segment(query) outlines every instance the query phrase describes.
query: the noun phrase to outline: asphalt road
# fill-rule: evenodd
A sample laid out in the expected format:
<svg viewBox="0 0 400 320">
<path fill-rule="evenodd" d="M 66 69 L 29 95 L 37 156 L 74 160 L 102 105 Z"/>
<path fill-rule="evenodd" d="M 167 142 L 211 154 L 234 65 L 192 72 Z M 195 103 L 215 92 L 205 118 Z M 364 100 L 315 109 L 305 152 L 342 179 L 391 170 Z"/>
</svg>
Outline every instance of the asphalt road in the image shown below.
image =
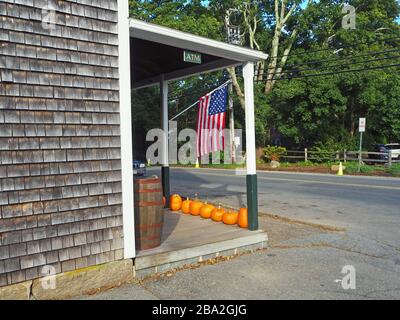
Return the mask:
<svg viewBox="0 0 400 320">
<path fill-rule="evenodd" d="M 392 178 L 353 176 L 343 176 L 270 172 L 258 172 L 259 202 L 259 210 L 266 213 L 270 213 L 320 224 L 327 224 L 370 235 L 379 240 L 386 241 L 393 246 L 400 247 L 400 179 Z M 246 177 L 238 174 L 233 170 L 189 169 L 171 168 L 171 190 L 186 196 L 193 197 L 197 194 L 199 198 L 230 205 L 239 206 L 246 203 Z M 151 174 L 158 174 L 158 169 L 150 169 Z"/>
<path fill-rule="evenodd" d="M 326 261 L 332 258 L 332 251 L 318 249 L 322 244 L 332 249 L 339 250 L 333 259 L 344 265 L 356 265 L 360 269 L 367 269 L 375 266 L 379 271 L 367 274 L 369 281 L 364 284 L 364 291 L 359 297 L 374 289 L 385 293 L 385 283 L 398 286 L 396 290 L 391 289 L 389 297 L 400 298 L 400 179 L 381 177 L 344 176 L 274 172 L 258 172 L 259 198 L 259 211 L 310 222 L 343 228 L 347 231 L 343 235 L 322 234 L 296 239 L 296 245 L 302 245 L 306 247 L 315 247 L 310 254 L 315 256 L 314 263 L 309 262 L 305 264 L 305 268 L 311 270 L 324 270 Z M 202 199 L 238 207 L 246 203 L 246 177 L 233 170 L 191 169 L 172 168 L 171 173 L 171 191 L 192 197 L 196 194 Z M 343 254 L 348 255 L 344 262 L 342 258 Z M 290 255 L 297 255 L 293 251 Z"/>
<path fill-rule="evenodd" d="M 323 175 L 259 172 L 259 212 L 270 213 L 305 221 L 345 228 L 344 232 L 328 232 L 324 229 L 278 221 L 262 215 L 260 219 L 260 227 L 266 230 L 270 236 L 269 247 L 263 251 L 224 262 L 178 272 L 172 276 L 147 281 L 141 284 L 132 284 L 89 298 L 94 299 L 210 299 L 214 300 L 235 299 L 400 299 L 400 179 L 359 177 L 346 176 L 342 177 Z M 171 191 L 192 197 L 197 193 L 200 198 L 236 207 L 246 202 L 245 176 L 236 175 L 236 171 L 199 169 L 174 169 L 171 170 Z M 344 266 L 354 266 L 356 289 L 343 288 L 341 280 L 345 276 L 341 271 Z M 148 173 L 160 175 L 159 168 L 151 168 Z"/>
</svg>

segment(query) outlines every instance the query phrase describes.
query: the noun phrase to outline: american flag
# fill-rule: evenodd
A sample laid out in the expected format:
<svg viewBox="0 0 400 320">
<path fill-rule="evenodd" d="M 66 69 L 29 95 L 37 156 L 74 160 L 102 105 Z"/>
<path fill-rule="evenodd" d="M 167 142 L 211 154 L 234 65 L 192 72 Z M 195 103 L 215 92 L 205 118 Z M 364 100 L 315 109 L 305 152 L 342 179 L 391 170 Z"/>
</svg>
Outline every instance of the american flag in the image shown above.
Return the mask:
<svg viewBox="0 0 400 320">
<path fill-rule="evenodd" d="M 212 152 L 216 152 L 224 149 L 224 131 L 226 124 L 227 98 L 228 90 L 228 86 L 226 85 L 214 91 L 199 99 L 197 126 L 197 158 L 201 157 Z"/>
</svg>

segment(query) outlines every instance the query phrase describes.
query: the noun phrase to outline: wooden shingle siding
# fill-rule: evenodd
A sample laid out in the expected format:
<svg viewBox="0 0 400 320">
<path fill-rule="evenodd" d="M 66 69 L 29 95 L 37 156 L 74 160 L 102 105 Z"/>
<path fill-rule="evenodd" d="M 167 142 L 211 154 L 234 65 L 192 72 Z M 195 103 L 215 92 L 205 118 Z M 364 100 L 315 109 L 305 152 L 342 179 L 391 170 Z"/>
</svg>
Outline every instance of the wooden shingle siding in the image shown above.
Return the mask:
<svg viewBox="0 0 400 320">
<path fill-rule="evenodd" d="M 118 39 L 117 0 L 73 0 L 69 1 L 53 0 L 0 0 L 0 286 L 11 284 L 40 277 L 43 265 L 53 266 L 58 273 L 117 260 L 123 258 L 120 127 L 119 103 Z M 51 30 L 42 27 L 43 8 L 49 4 L 56 9 L 56 24 Z"/>
</svg>

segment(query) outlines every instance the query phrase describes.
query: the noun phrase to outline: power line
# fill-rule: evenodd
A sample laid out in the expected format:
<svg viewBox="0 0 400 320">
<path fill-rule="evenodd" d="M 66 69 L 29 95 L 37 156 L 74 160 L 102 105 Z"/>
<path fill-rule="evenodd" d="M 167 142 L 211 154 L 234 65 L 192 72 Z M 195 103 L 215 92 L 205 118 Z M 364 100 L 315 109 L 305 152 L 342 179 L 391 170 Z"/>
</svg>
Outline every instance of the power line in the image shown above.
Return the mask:
<svg viewBox="0 0 400 320">
<path fill-rule="evenodd" d="M 335 75 L 343 74 L 344 73 L 359 72 L 375 70 L 384 69 L 391 67 L 395 67 L 400 66 L 400 64 L 389 64 L 391 65 L 386 65 L 366 68 L 362 68 L 346 70 L 314 74 L 310 74 L 295 76 L 272 79 L 270 80 L 277 80 L 275 81 L 285 80 L 298 79 L 314 77 L 322 76 Z M 209 92 L 209 89 L 205 89 L 203 90 L 199 90 L 186 94 L 170 98 L 170 102 L 171 101 L 179 99 L 186 97 L 192 97 L 197 95 L 199 96 L 203 96 Z M 264 82 L 268 79 L 257 80 L 256 78 L 253 82 Z M 356 64 L 363 63 L 367 61 L 363 61 Z M 383 58 L 378 60 L 384 60 Z M 395 58 L 400 58 L 399 56 Z M 329 67 L 334 67 L 333 65 Z M 313 70 L 318 70 L 317 68 Z M 240 74 L 237 76 L 241 76 Z M 219 85 L 217 88 L 221 86 Z"/>
<path fill-rule="evenodd" d="M 350 62 L 343 64 L 336 64 L 328 66 L 322 66 L 313 68 L 303 69 L 291 69 L 279 72 L 272 73 L 271 75 L 273 76 L 283 74 L 296 73 L 306 71 L 311 71 L 324 70 L 329 69 L 335 67 L 340 67 L 356 65 L 360 64 L 373 62 L 400 58 L 400 54 L 396 56 L 391 56 L 380 58 L 365 60 L 357 62 Z M 264 80 L 268 80 L 266 79 L 264 78 Z M 399 51 L 400 51 L 400 50 L 396 50 Z"/>
<path fill-rule="evenodd" d="M 345 56 L 340 58 L 330 59 L 316 60 L 299 64 L 291 64 L 287 66 L 299 66 L 329 62 L 348 60 L 353 60 L 357 58 L 365 57 L 393 52 L 399 52 L 399 49 L 391 49 L 393 50 L 371 51 L 365 54 L 353 56 Z M 320 67 L 304 69 L 293 69 L 271 74 L 274 76 L 278 74 L 286 74 L 290 72 L 313 71 L 329 69 L 337 66 L 340 67 L 351 65 L 371 62 L 392 59 L 400 58 L 400 56 L 391 56 L 382 58 L 366 60 L 365 61 L 333 65 L 324 67 Z M 328 48 L 304 52 L 303 53 L 283 55 L 281 56 L 301 56 L 312 53 L 348 48 L 363 44 L 370 44 L 381 41 L 389 41 L 397 39 L 400 39 L 400 36 L 384 39 L 379 39 L 372 41 L 361 43 L 344 46 L 340 48 Z M 202 90 L 197 90 L 188 94 L 176 95 L 168 99 L 171 101 L 187 97 L 191 97 L 197 95 L 205 95 L 210 89 L 204 89 Z M 293 76 L 288 78 L 272 79 L 270 80 L 286 80 L 329 75 L 332 73 L 324 73 L 320 74 Z M 355 69 L 336 72 L 331 74 L 338 74 L 351 72 L 364 71 L 379 69 L 380 67 L 372 67 L 374 68 Z M 267 80 L 265 78 L 261 80 L 257 80 L 254 82 L 263 82 Z M 389 65 L 381 67 L 383 68 L 399 65 Z M 269 68 L 265 70 L 276 69 L 277 68 Z M 264 70 L 261 74 L 265 74 Z M 241 77 L 241 74 L 237 75 Z"/>
<path fill-rule="evenodd" d="M 301 53 L 290 53 L 285 55 L 270 57 L 270 59 L 273 59 L 288 56 L 301 56 L 306 55 L 312 53 L 328 51 L 337 50 L 354 47 L 360 45 L 367 45 L 375 43 L 380 41 L 384 41 L 384 42 L 393 40 L 400 39 L 400 36 L 395 36 L 397 37 L 393 37 L 385 39 L 377 39 L 373 41 L 363 42 L 358 43 L 354 44 L 341 46 L 340 48 L 328 48 L 315 50 L 303 52 Z"/>
<path fill-rule="evenodd" d="M 324 62 L 331 62 L 349 59 L 350 60 L 352 60 L 356 58 L 366 57 L 376 55 L 393 52 L 398 52 L 400 51 L 397 47 L 397 49 L 386 50 L 378 51 L 367 51 L 367 53 L 358 55 L 350 56 L 352 55 L 347 55 L 340 57 L 332 59 L 328 59 L 314 60 L 313 61 L 296 64 L 287 64 L 283 67 L 286 68 L 291 67 L 295 67 L 312 64 L 318 64 Z M 269 67 L 264 70 L 262 70 L 261 74 L 265 74 L 267 70 L 273 70 L 278 68 L 278 66 L 276 67 Z"/>
<path fill-rule="evenodd" d="M 353 60 L 357 58 L 366 57 L 368 56 L 400 51 L 399 49 L 391 49 L 393 50 L 374 51 L 370 51 L 365 54 L 353 56 L 345 56 L 340 58 L 330 59 L 316 60 L 299 64 L 290 64 L 286 67 L 295 67 L 312 64 L 316 64 L 326 62 L 331 62 L 345 60 Z M 381 41 L 389 41 L 399 39 L 400 41 L 400 36 L 393 37 L 384 39 L 377 39 L 373 41 L 366 42 L 362 42 L 355 44 L 343 46 L 340 48 L 328 48 L 316 50 L 309 51 L 301 53 L 291 53 L 287 55 L 283 55 L 280 57 L 286 56 L 290 56 L 294 57 L 301 56 L 312 53 L 319 52 L 335 50 L 354 47 L 361 44 L 365 45 L 375 43 Z M 179 99 L 186 97 L 191 97 L 195 95 L 205 95 L 209 89 L 202 90 L 197 90 L 188 94 L 178 95 L 173 96 L 176 92 L 172 93 L 171 101 Z M 330 66 L 328 67 L 321 67 L 305 69 L 296 69 L 286 70 L 279 73 L 273 73 L 272 75 L 288 73 L 288 72 L 313 71 L 328 69 L 335 66 Z M 257 80 L 257 82 L 266 81 L 266 79 L 261 80 Z M 277 68 L 268 68 L 265 70 L 275 69 Z M 384 58 L 381 60 L 386 60 L 390 58 Z M 353 63 L 354 64 L 359 64 L 364 62 Z M 263 72 L 259 74 L 264 74 L 267 72 L 263 71 Z M 364 61 L 367 62 L 372 62 L 373 60 L 369 61 Z M 377 58 L 376 61 L 380 61 Z M 238 76 L 242 76 L 239 73 Z"/>
<path fill-rule="evenodd" d="M 349 59 L 350 60 L 357 59 L 355 58 L 367 57 L 375 55 L 379 55 L 387 53 L 398 52 L 400 51 L 400 49 L 390 49 L 392 50 L 374 51 L 366 51 L 370 53 L 368 53 L 359 55 L 350 56 L 350 55 L 343 56 L 338 58 L 330 59 L 315 60 L 307 62 L 296 64 L 287 64 L 286 63 L 285 68 L 290 67 L 296 67 L 306 65 L 318 64 L 324 62 L 331 62 Z M 265 70 L 273 69 L 277 69 L 275 68 L 268 68 Z"/>
<path fill-rule="evenodd" d="M 333 72 L 314 74 L 310 74 L 298 76 L 295 76 L 287 78 L 283 78 L 271 79 L 272 80 L 278 81 L 307 78 L 314 77 L 324 76 L 333 75 L 337 75 L 346 73 L 357 72 L 361 72 L 366 71 L 383 69 L 393 67 L 399 67 L 400 65 L 400 64 L 391 64 L 389 65 L 385 65 L 373 67 L 356 69 L 344 70 Z M 266 80 L 264 79 L 262 80 L 255 80 L 255 82 L 265 82 Z"/>
</svg>

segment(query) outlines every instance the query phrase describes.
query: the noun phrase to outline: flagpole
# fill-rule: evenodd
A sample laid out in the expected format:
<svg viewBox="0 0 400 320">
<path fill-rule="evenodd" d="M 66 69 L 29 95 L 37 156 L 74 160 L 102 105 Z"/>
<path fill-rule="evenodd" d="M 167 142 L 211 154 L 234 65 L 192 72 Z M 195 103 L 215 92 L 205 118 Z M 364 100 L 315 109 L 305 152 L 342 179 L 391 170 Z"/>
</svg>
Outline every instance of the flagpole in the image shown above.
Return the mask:
<svg viewBox="0 0 400 320">
<path fill-rule="evenodd" d="M 198 104 L 198 101 L 197 101 L 191 105 L 187 108 L 171 119 L 169 120 L 172 121 L 176 119 L 183 114 L 192 108 L 197 104 Z"/>
<path fill-rule="evenodd" d="M 197 101 L 181 112 L 170 120 L 171 121 L 175 120 L 176 119 L 186 112 L 192 108 L 196 105 L 197 105 L 199 101 L 197 99 Z M 232 80 L 228 80 L 228 81 L 216 88 L 207 94 L 208 95 L 210 95 L 216 91 L 220 89 L 228 84 L 232 82 Z"/>
</svg>

